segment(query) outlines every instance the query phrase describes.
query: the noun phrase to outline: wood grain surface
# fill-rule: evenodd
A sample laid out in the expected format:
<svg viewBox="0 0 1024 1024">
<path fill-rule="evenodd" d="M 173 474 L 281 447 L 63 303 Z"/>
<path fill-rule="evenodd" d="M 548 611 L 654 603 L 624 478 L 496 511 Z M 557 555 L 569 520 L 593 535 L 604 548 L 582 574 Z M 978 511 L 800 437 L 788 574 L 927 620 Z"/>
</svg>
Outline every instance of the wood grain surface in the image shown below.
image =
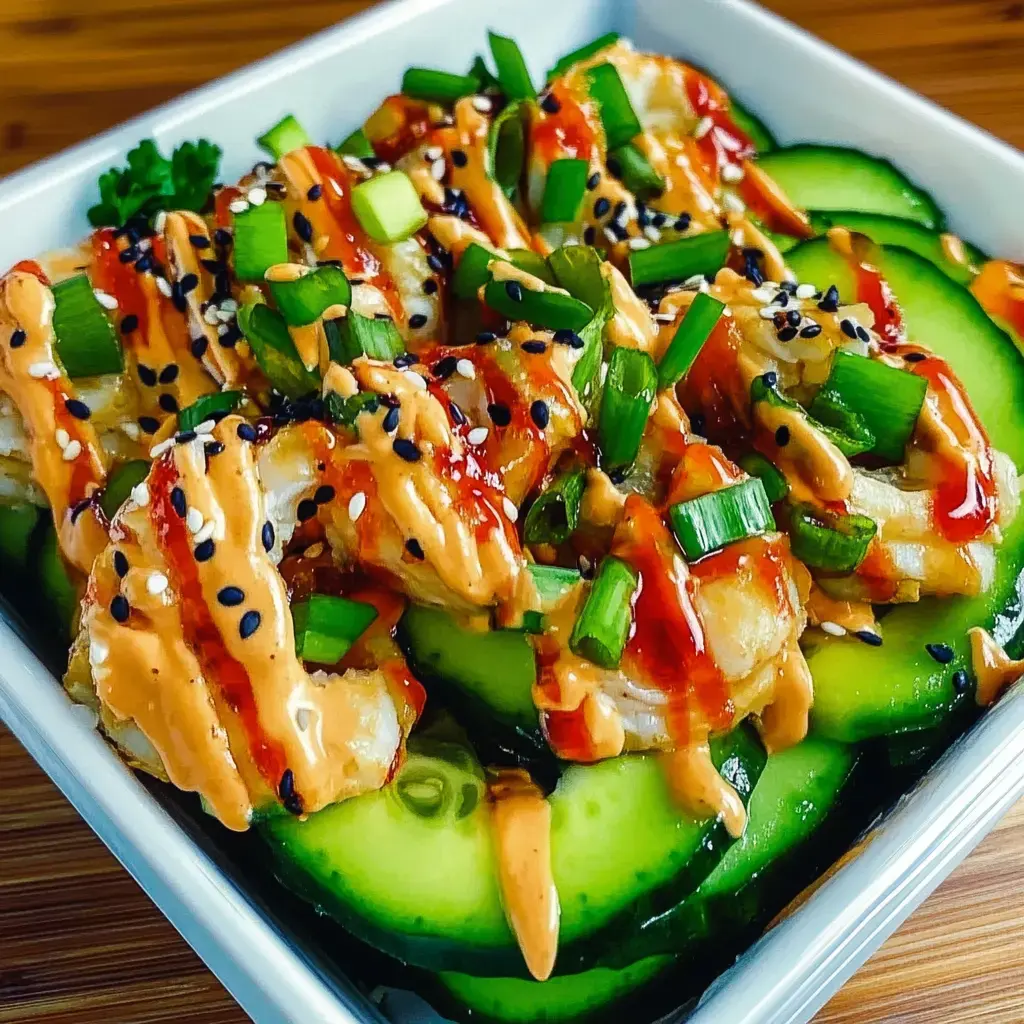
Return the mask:
<svg viewBox="0 0 1024 1024">
<path fill-rule="evenodd" d="M 0 1024 L 31 1021 L 37 1024 L 240 1024 L 246 1017 L 12 738 L 0 726 Z M 0 0 L 0 174 L 7 173 L 364 8 L 363 0 Z M 1024 1019 L 1024 808 L 1022 803 L 819 1015 L 818 1024 L 961 1024 L 1020 1024 Z M 999 0 L 774 0 L 767 6 L 1024 149 L 1024 3 Z"/>
</svg>

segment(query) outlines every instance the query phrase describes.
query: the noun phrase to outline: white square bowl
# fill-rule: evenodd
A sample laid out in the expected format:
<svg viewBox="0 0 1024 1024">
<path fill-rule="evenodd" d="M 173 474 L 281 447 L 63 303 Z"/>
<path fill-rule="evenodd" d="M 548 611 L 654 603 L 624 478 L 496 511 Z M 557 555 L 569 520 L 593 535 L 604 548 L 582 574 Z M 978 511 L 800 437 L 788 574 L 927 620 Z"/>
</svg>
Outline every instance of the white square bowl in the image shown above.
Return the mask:
<svg viewBox="0 0 1024 1024">
<path fill-rule="evenodd" d="M 0 182 L 0 266 L 74 240 L 86 232 L 85 210 L 94 199 L 96 176 L 146 136 L 167 147 L 187 138 L 207 136 L 224 146 L 226 179 L 242 173 L 257 159 L 254 138 L 286 112 L 294 112 L 315 137 L 341 138 L 366 116 L 379 98 L 397 89 L 403 69 L 412 62 L 461 69 L 483 45 L 488 27 L 517 37 L 535 73 L 575 46 L 613 28 L 633 37 L 638 46 L 681 56 L 709 69 L 783 141 L 812 140 L 849 145 L 888 157 L 934 195 L 956 230 L 993 253 L 1024 260 L 1024 156 L 757 7 L 740 0 L 395 0 Z M 0 619 L 0 717 L 258 1024 L 342 1024 L 383 1020 L 378 1011 L 317 954 L 281 928 L 254 893 L 247 893 L 227 874 L 215 846 L 158 792 L 143 785 L 72 708 L 56 680 L 10 624 Z M 830 879 L 800 910 L 765 936 L 711 987 L 689 1019 L 696 1024 L 781 1024 L 806 1021 L 976 844 L 1024 790 L 1024 689 L 1019 685 L 945 756 L 877 831 L 864 852 Z"/>
</svg>

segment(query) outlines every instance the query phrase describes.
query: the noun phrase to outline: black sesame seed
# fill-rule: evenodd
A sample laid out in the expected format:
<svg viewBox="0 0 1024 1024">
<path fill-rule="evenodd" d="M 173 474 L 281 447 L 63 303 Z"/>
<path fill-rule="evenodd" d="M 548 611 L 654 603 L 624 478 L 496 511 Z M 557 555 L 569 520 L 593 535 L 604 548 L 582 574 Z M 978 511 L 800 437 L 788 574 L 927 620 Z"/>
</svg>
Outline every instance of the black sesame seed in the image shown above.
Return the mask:
<svg viewBox="0 0 1024 1024">
<path fill-rule="evenodd" d="M 829 286 L 823 297 L 818 303 L 818 308 L 826 312 L 834 313 L 838 310 L 839 294 L 837 287 L 834 284 Z"/>
<path fill-rule="evenodd" d="M 396 368 L 403 369 L 415 364 L 418 360 L 415 354 L 411 353 L 403 353 L 393 359 L 393 364 Z"/>
<path fill-rule="evenodd" d="M 877 647 L 881 646 L 883 642 L 882 637 L 870 630 L 858 630 L 854 634 L 859 640 L 871 646 Z"/>
<path fill-rule="evenodd" d="M 595 217 L 601 218 L 607 214 L 611 208 L 611 203 L 607 198 L 602 196 L 597 199 L 594 204 L 593 210 Z"/>
<path fill-rule="evenodd" d="M 787 307 L 789 300 L 789 293 L 785 291 L 781 290 L 775 294 L 772 303 L 781 307 Z"/>
<path fill-rule="evenodd" d="M 129 246 L 118 254 L 119 263 L 126 264 L 134 262 L 140 255 L 138 248 L 135 246 Z"/>
<path fill-rule="evenodd" d="M 455 356 L 451 355 L 444 357 L 435 364 L 432 370 L 434 376 L 440 379 L 447 379 L 456 371 L 457 365 L 457 360 Z"/>
<path fill-rule="evenodd" d="M 65 407 L 70 414 L 74 417 L 81 420 L 89 420 L 91 412 L 87 404 L 78 399 L 69 398 L 65 400 Z"/>
<path fill-rule="evenodd" d="M 321 184 L 317 183 L 312 185 L 307 192 L 307 199 L 311 201 L 316 201 L 320 199 L 323 193 L 323 189 Z"/>
<path fill-rule="evenodd" d="M 171 288 L 171 299 L 172 303 L 179 312 L 184 313 L 187 311 L 187 303 L 183 292 L 179 282 L 174 282 Z"/>
<path fill-rule="evenodd" d="M 628 232 L 624 227 L 617 222 L 612 221 L 607 226 L 617 240 L 624 241 L 629 237 Z"/>
<path fill-rule="evenodd" d="M 840 323 L 840 328 L 844 334 L 852 339 L 857 340 L 857 335 L 856 326 L 850 319 L 843 319 Z"/>
<path fill-rule="evenodd" d="M 222 347 L 231 348 L 241 340 L 243 336 L 241 329 L 235 323 L 231 323 L 223 334 L 218 336 L 218 342 Z"/>
<path fill-rule="evenodd" d="M 796 283 L 792 281 L 782 281 L 779 287 L 784 291 L 792 295 L 795 295 L 797 287 Z"/>
<path fill-rule="evenodd" d="M 288 767 L 282 774 L 279 786 L 279 795 L 283 801 L 293 798 L 295 795 L 293 771 Z"/>
<path fill-rule="evenodd" d="M 204 452 L 207 457 L 212 457 L 222 453 L 225 449 L 224 443 L 220 441 L 213 441 L 204 444 Z"/>
<path fill-rule="evenodd" d="M 261 623 L 261 617 L 259 612 L 253 609 L 244 613 L 239 624 L 239 634 L 241 639 L 245 640 L 251 637 L 257 630 Z"/>
<path fill-rule="evenodd" d="M 419 542 L 415 538 L 411 538 L 406 541 L 405 547 L 409 554 L 418 560 L 422 560 L 425 558 L 425 554 Z"/>
<path fill-rule="evenodd" d="M 927 358 L 926 354 L 921 352 L 912 352 L 904 355 L 904 361 L 914 363 L 922 361 Z"/>
<path fill-rule="evenodd" d="M 140 363 L 137 366 L 138 376 L 143 385 L 151 387 L 156 386 L 158 379 L 156 371 L 144 364 Z"/>
<path fill-rule="evenodd" d="M 130 607 L 126 598 L 122 595 L 118 594 L 112 600 L 110 604 L 110 612 L 115 621 L 122 623 L 126 622 L 130 614 Z"/>
<path fill-rule="evenodd" d="M 577 349 L 584 347 L 584 341 L 578 334 L 569 329 L 559 329 L 554 332 L 553 337 L 554 342 L 560 344 L 565 344 Z"/>
<path fill-rule="evenodd" d="M 478 344 L 488 344 L 496 341 L 497 336 L 494 332 L 488 331 L 482 331 L 477 334 L 475 339 Z"/>
<path fill-rule="evenodd" d="M 628 472 L 623 468 L 612 470 L 608 475 L 613 484 L 620 485 L 625 481 Z"/>
<path fill-rule="evenodd" d="M 951 678 L 951 682 L 955 692 L 960 694 L 966 691 L 969 686 L 969 680 L 968 673 L 962 669 L 958 669 L 953 674 Z"/>
<path fill-rule="evenodd" d="M 187 507 L 186 498 L 183 490 L 179 487 L 175 485 L 170 494 L 170 500 L 172 508 L 179 517 L 184 517 L 186 513 Z"/>
<path fill-rule="evenodd" d="M 169 414 L 173 414 L 179 412 L 179 405 L 174 396 L 168 393 L 162 393 L 158 400 L 160 408 Z"/>
<path fill-rule="evenodd" d="M 450 155 L 453 163 L 455 167 L 463 167 L 467 165 L 468 158 L 463 150 L 459 149 L 453 149 Z"/>
<path fill-rule="evenodd" d="M 800 310 L 792 309 L 786 313 L 786 319 L 790 326 L 798 327 L 803 317 L 799 311 Z"/>
<path fill-rule="evenodd" d="M 490 403 L 488 406 L 488 413 L 492 421 L 496 426 L 503 427 L 507 426 L 511 420 L 511 413 L 508 407 L 501 403 Z"/>
<path fill-rule="evenodd" d="M 561 109 L 561 105 L 555 96 L 550 93 L 546 93 L 541 101 L 540 105 L 543 110 L 551 114 L 557 114 Z"/>
<path fill-rule="evenodd" d="M 250 423 L 240 423 L 237 428 L 236 432 L 239 439 L 243 441 L 254 442 L 257 440 L 257 431 Z"/>
<path fill-rule="evenodd" d="M 333 500 L 335 496 L 335 488 L 328 484 L 323 484 L 318 487 L 314 494 L 313 501 L 318 505 L 327 503 Z"/>
<path fill-rule="evenodd" d="M 386 433 L 390 433 L 397 429 L 400 417 L 400 410 L 398 406 L 391 406 L 386 413 L 382 422 L 382 427 Z"/>
<path fill-rule="evenodd" d="M 113 564 L 115 571 L 120 578 L 124 578 L 127 574 L 129 570 L 129 563 L 127 558 L 121 550 L 115 550 L 113 557 Z"/>
<path fill-rule="evenodd" d="M 410 329 L 415 330 L 422 328 L 428 323 L 428 317 L 424 314 L 418 313 L 412 315 L 409 319 L 408 324 Z"/>
<path fill-rule="evenodd" d="M 297 517 L 299 522 L 305 522 L 316 516 L 317 512 L 317 506 L 316 502 L 310 499 L 302 499 L 297 506 Z"/>
<path fill-rule="evenodd" d="M 444 271 L 445 267 L 441 259 L 435 254 L 428 254 L 427 261 L 428 266 L 436 273 L 440 273 Z"/>
<path fill-rule="evenodd" d="M 510 280 L 505 282 L 505 289 L 506 293 L 511 300 L 515 302 L 521 302 L 523 298 L 522 286 L 516 281 Z"/>
<path fill-rule="evenodd" d="M 218 602 L 222 605 L 228 607 L 232 607 L 240 605 L 244 600 L 245 595 L 243 590 L 236 586 L 226 586 L 221 589 L 217 595 Z"/>
<path fill-rule="evenodd" d="M 293 217 L 293 224 L 296 232 L 303 241 L 309 243 L 313 241 L 313 226 L 307 217 L 299 211 L 296 211 Z"/>
<path fill-rule="evenodd" d="M 531 404 L 530 411 L 531 418 L 538 428 L 545 429 L 548 425 L 550 417 L 548 406 L 544 401 L 538 399 Z"/>
<path fill-rule="evenodd" d="M 210 239 L 203 235 L 194 234 L 189 236 L 190 243 L 194 248 L 201 249 L 205 249 L 210 247 Z"/>
<path fill-rule="evenodd" d="M 208 340 L 204 337 L 193 338 L 190 344 L 190 351 L 194 358 L 201 359 L 206 352 L 208 347 Z"/>
<path fill-rule="evenodd" d="M 25 342 L 27 338 L 26 332 L 20 328 L 16 328 L 12 333 L 10 339 L 10 346 L 12 349 L 16 349 L 22 346 Z"/>
<path fill-rule="evenodd" d="M 213 555 L 215 551 L 215 546 L 212 539 L 207 539 L 195 547 L 194 552 L 194 556 L 197 562 L 204 562 L 209 560 Z"/>
<path fill-rule="evenodd" d="M 674 228 L 677 232 L 685 232 L 690 226 L 692 218 L 688 213 L 684 213 L 675 221 Z"/>
<path fill-rule="evenodd" d="M 787 326 L 778 331 L 777 336 L 779 341 L 788 342 L 797 336 L 797 328 L 792 326 Z"/>
<path fill-rule="evenodd" d="M 159 430 L 160 424 L 156 418 L 149 416 L 140 416 L 138 419 L 138 424 L 141 430 L 147 434 L 154 434 Z"/>
<path fill-rule="evenodd" d="M 814 338 L 821 334 L 823 328 L 815 322 L 804 327 L 800 332 L 800 336 L 803 338 Z"/>
<path fill-rule="evenodd" d="M 174 382 L 179 377 L 179 369 L 178 365 L 174 363 L 169 363 L 161 371 L 159 377 L 159 382 L 164 385 L 168 385 Z"/>
<path fill-rule="evenodd" d="M 265 550 L 269 552 L 273 548 L 275 541 L 275 533 L 274 528 L 271 522 L 267 521 L 263 526 L 261 533 L 261 539 Z"/>
<path fill-rule="evenodd" d="M 402 438 L 394 438 L 392 446 L 395 453 L 404 460 L 410 462 L 417 462 L 421 457 L 421 452 L 414 442 L 408 439 Z"/>
<path fill-rule="evenodd" d="M 175 435 L 175 442 L 178 444 L 186 444 L 196 439 L 197 435 L 194 430 L 184 430 Z"/>
<path fill-rule="evenodd" d="M 775 431 L 775 442 L 780 447 L 784 447 L 789 443 L 790 437 L 790 432 L 788 426 L 782 425 Z"/>
<path fill-rule="evenodd" d="M 531 339 L 521 344 L 522 351 L 532 354 L 543 354 L 546 350 L 546 344 L 543 340 L 537 339 Z"/>
<path fill-rule="evenodd" d="M 70 519 L 73 525 L 79 516 L 92 505 L 92 498 L 85 498 L 76 503 L 73 507 L 70 514 Z"/>
<path fill-rule="evenodd" d="M 864 342 L 870 342 L 870 335 L 866 328 L 861 325 L 856 325 L 856 331 L 857 337 Z"/>
<path fill-rule="evenodd" d="M 193 291 L 198 287 L 199 281 L 197 276 L 193 273 L 188 273 L 182 277 L 179 283 L 182 294 L 186 295 Z"/>
<path fill-rule="evenodd" d="M 451 418 L 456 425 L 465 425 L 467 422 L 465 415 L 459 406 L 454 402 L 449 402 L 449 409 Z"/>
<path fill-rule="evenodd" d="M 769 388 L 775 388 L 778 381 L 778 377 L 776 371 L 768 371 L 763 374 L 762 375 L 761 379 L 765 386 Z"/>
<path fill-rule="evenodd" d="M 941 664 L 947 664 L 951 662 L 955 656 L 955 653 L 949 645 L 942 643 L 926 643 L 925 648 L 929 655 L 936 661 Z"/>
<path fill-rule="evenodd" d="M 438 285 L 436 280 L 432 278 L 425 280 L 422 287 L 425 294 L 432 294 L 436 293 L 438 289 Z"/>
<path fill-rule="evenodd" d="M 667 221 L 667 215 L 662 212 L 656 212 L 651 218 L 651 225 L 657 228 L 663 227 Z"/>
<path fill-rule="evenodd" d="M 586 183 L 587 190 L 592 190 L 596 188 L 600 181 L 601 177 L 600 172 L 594 172 L 588 179 Z"/>
<path fill-rule="evenodd" d="M 154 261 L 150 252 L 146 252 L 135 262 L 134 267 L 137 273 L 143 273 L 151 271 L 154 266 Z"/>
<path fill-rule="evenodd" d="M 121 319 L 120 330 L 122 334 L 129 334 L 135 331 L 139 325 L 139 317 L 134 314 L 130 314 Z"/>
<path fill-rule="evenodd" d="M 586 245 L 593 245 L 596 239 L 596 232 L 593 226 L 587 226 L 584 231 L 583 240 Z"/>
</svg>

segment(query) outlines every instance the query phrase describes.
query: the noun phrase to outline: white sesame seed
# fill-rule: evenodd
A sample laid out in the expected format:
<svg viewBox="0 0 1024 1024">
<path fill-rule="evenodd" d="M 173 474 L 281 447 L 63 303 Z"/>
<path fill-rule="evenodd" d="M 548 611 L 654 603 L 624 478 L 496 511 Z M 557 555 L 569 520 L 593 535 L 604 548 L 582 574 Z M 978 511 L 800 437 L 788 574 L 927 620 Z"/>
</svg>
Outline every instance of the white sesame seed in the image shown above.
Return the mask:
<svg viewBox="0 0 1024 1024">
<path fill-rule="evenodd" d="M 736 247 L 741 247 L 744 242 L 744 233 L 742 229 L 737 229 L 731 233 L 730 238 L 731 243 Z"/>
<path fill-rule="evenodd" d="M 130 496 L 135 505 L 139 507 L 144 507 L 148 506 L 150 499 L 150 495 L 147 482 L 142 481 L 132 489 Z"/>
<path fill-rule="evenodd" d="M 219 323 L 225 325 L 229 323 L 234 319 L 236 315 L 235 311 L 224 309 L 222 308 L 217 310 L 216 314 L 216 318 Z"/>
<path fill-rule="evenodd" d="M 296 724 L 300 731 L 306 731 L 309 726 L 311 718 L 311 712 L 309 708 L 304 707 L 300 707 L 296 710 L 295 717 Z"/>
<path fill-rule="evenodd" d="M 56 365 L 51 361 L 40 361 L 29 365 L 27 369 L 28 375 L 34 379 L 52 379 L 59 375 Z"/>
<path fill-rule="evenodd" d="M 798 299 L 808 299 L 813 297 L 817 292 L 816 287 L 812 284 L 800 284 L 797 288 L 795 294 Z"/>
<path fill-rule="evenodd" d="M 628 245 L 631 250 L 642 250 L 650 247 L 652 243 L 649 239 L 640 237 L 629 238 Z"/>
<path fill-rule="evenodd" d="M 218 322 L 218 311 L 217 307 L 210 305 L 203 312 L 203 320 L 208 324 L 212 326 L 216 326 Z"/>
<path fill-rule="evenodd" d="M 196 435 L 211 434 L 215 426 L 215 421 L 211 419 L 202 421 L 194 428 Z"/>
<path fill-rule="evenodd" d="M 406 368 L 402 374 L 403 378 L 417 390 L 421 391 L 425 391 L 427 387 L 427 382 L 420 374 Z"/>
<path fill-rule="evenodd" d="M 772 320 L 781 307 L 769 306 L 760 308 L 759 312 L 759 316 L 764 319 L 768 320 Z"/>
<path fill-rule="evenodd" d="M 255 206 L 260 206 L 267 200 L 267 193 L 265 189 L 260 187 L 250 189 L 247 195 L 247 199 L 250 205 Z"/>
<path fill-rule="evenodd" d="M 826 633 L 835 637 L 846 635 L 847 631 L 843 626 L 831 621 L 824 621 L 820 623 L 820 628 Z"/>
<path fill-rule="evenodd" d="M 440 181 L 444 178 L 447 167 L 446 162 L 443 157 L 437 159 L 432 162 L 430 170 L 432 176 L 435 180 Z"/>
<path fill-rule="evenodd" d="M 578 566 L 581 572 L 585 573 L 589 571 L 592 564 L 588 558 L 584 555 L 580 555 L 578 559 Z"/>
<path fill-rule="evenodd" d="M 467 439 L 471 445 L 479 445 L 485 442 L 489 433 L 489 429 L 485 426 L 480 426 L 471 429 L 467 434 Z"/>
<path fill-rule="evenodd" d="M 159 457 L 164 453 L 174 447 L 175 443 L 175 439 L 172 437 L 164 440 L 153 446 L 150 450 L 150 457 L 154 459 Z"/>
<path fill-rule="evenodd" d="M 357 157 L 345 153 L 342 157 L 343 162 L 348 169 L 352 170 L 361 175 L 369 175 L 370 171 L 366 164 Z"/>
<path fill-rule="evenodd" d="M 110 650 L 108 644 L 97 638 L 90 638 L 89 656 L 91 664 L 97 665 L 105 663 L 109 656 Z"/>
<path fill-rule="evenodd" d="M 169 584 L 167 576 L 159 572 L 154 572 L 149 575 L 146 581 L 146 589 L 149 594 L 155 596 L 162 594 L 167 588 Z"/>
<path fill-rule="evenodd" d="M 699 288 L 701 284 L 705 283 L 704 275 L 700 274 L 695 274 L 688 278 L 683 283 L 683 288 L 690 289 Z"/>
<path fill-rule="evenodd" d="M 167 212 L 162 210 L 156 214 L 154 221 L 154 230 L 158 233 L 163 233 L 166 226 L 167 216 Z"/>
<path fill-rule="evenodd" d="M 64 428 L 57 428 L 55 431 L 54 436 L 58 446 L 61 448 L 65 448 L 70 441 L 70 435 Z"/>
<path fill-rule="evenodd" d="M 471 380 L 475 379 L 475 368 L 473 363 L 469 359 L 463 358 L 457 361 L 456 368 L 459 375 L 467 379 Z"/>
<path fill-rule="evenodd" d="M 613 230 L 609 227 L 605 225 L 603 232 L 606 238 L 614 245 L 618 243 L 619 239 Z"/>
<path fill-rule="evenodd" d="M 82 451 L 82 446 L 80 441 L 74 439 L 63 449 L 62 455 L 63 461 L 70 462 L 78 458 Z"/>
<path fill-rule="evenodd" d="M 472 105 L 475 110 L 481 113 L 489 113 L 493 108 L 492 101 L 487 96 L 477 95 L 472 98 Z"/>
<path fill-rule="evenodd" d="M 141 435 L 140 429 L 136 423 L 128 421 L 122 424 L 120 428 L 122 431 L 129 439 L 137 441 Z"/>
<path fill-rule="evenodd" d="M 659 323 L 672 323 L 676 318 L 676 314 L 670 310 L 666 312 L 657 312 L 652 314 L 652 318 Z"/>
<path fill-rule="evenodd" d="M 104 308 L 108 310 L 114 310 L 118 308 L 118 300 L 113 296 L 99 289 L 94 289 L 94 295 L 98 303 Z"/>
<path fill-rule="evenodd" d="M 514 523 L 518 520 L 518 508 L 506 495 L 502 499 L 502 503 L 504 511 L 509 520 Z"/>
<path fill-rule="evenodd" d="M 204 518 L 200 510 L 193 507 L 188 507 L 186 515 L 186 524 L 189 530 L 192 534 L 196 534 L 202 527 L 204 522 Z"/>
<path fill-rule="evenodd" d="M 426 148 L 424 152 L 424 156 L 426 160 L 432 163 L 438 159 L 443 157 L 444 154 L 443 147 L 435 145 Z"/>
<path fill-rule="evenodd" d="M 706 279 L 702 279 L 698 286 L 698 291 L 704 293 L 708 293 L 711 287 L 709 283 Z"/>
<path fill-rule="evenodd" d="M 234 199 L 229 205 L 229 211 L 236 214 L 240 214 L 246 212 L 249 208 L 249 203 L 242 199 Z"/>
<path fill-rule="evenodd" d="M 165 297 L 170 298 L 172 294 L 172 289 L 169 281 L 164 277 L 156 275 L 155 280 L 157 288 Z"/>
<path fill-rule="evenodd" d="M 200 544 L 211 539 L 215 530 L 216 523 L 211 519 L 205 523 L 199 531 L 195 533 L 194 537 L 195 543 Z"/>
<path fill-rule="evenodd" d="M 753 290 L 751 293 L 752 298 L 759 302 L 768 303 L 774 298 L 775 290 L 762 286 Z"/>
<path fill-rule="evenodd" d="M 746 211 L 746 206 L 740 198 L 732 193 L 726 192 L 722 198 L 722 203 L 725 208 L 731 212 L 738 213 L 742 213 Z"/>
<path fill-rule="evenodd" d="M 648 225 L 643 228 L 645 237 L 653 243 L 658 243 L 661 239 L 661 234 L 660 230 L 652 225 Z"/>
<path fill-rule="evenodd" d="M 737 183 L 743 179 L 745 173 L 743 167 L 739 165 L 731 163 L 726 163 L 721 170 L 721 176 L 723 181 L 727 183 Z"/>
<path fill-rule="evenodd" d="M 695 138 L 700 139 L 707 135 L 714 126 L 714 121 L 710 116 L 705 116 L 700 119 L 695 128 L 693 133 Z"/>
<path fill-rule="evenodd" d="M 731 306 L 726 305 L 723 309 L 723 315 L 726 317 L 732 317 L 733 313 Z"/>
<path fill-rule="evenodd" d="M 223 312 L 237 312 L 239 305 L 235 299 L 231 298 L 224 298 L 220 304 L 220 310 Z"/>
<path fill-rule="evenodd" d="M 356 522 L 362 514 L 366 506 L 367 500 L 364 492 L 358 491 L 351 496 L 348 505 L 348 514 L 351 521 Z"/>
</svg>

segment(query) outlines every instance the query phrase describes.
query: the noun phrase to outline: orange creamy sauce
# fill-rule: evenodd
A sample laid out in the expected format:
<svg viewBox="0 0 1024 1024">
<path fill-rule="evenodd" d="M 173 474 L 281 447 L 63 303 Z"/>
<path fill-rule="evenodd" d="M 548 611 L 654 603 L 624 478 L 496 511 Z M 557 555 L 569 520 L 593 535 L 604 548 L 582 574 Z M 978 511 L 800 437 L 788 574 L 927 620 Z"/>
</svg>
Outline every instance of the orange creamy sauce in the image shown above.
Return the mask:
<svg viewBox="0 0 1024 1024">
<path fill-rule="evenodd" d="M 970 290 L 989 314 L 1005 322 L 1015 331 L 1019 338 L 1024 339 L 1024 269 L 1006 261 L 992 260 L 985 263 L 970 285 Z"/>
<path fill-rule="evenodd" d="M 1024 672 L 1024 660 L 1012 659 L 996 642 L 989 632 L 981 628 L 975 627 L 968 631 L 971 643 L 972 667 L 977 681 L 976 696 L 979 705 L 988 706 L 995 702 L 1005 688 L 1018 680 Z"/>
</svg>

